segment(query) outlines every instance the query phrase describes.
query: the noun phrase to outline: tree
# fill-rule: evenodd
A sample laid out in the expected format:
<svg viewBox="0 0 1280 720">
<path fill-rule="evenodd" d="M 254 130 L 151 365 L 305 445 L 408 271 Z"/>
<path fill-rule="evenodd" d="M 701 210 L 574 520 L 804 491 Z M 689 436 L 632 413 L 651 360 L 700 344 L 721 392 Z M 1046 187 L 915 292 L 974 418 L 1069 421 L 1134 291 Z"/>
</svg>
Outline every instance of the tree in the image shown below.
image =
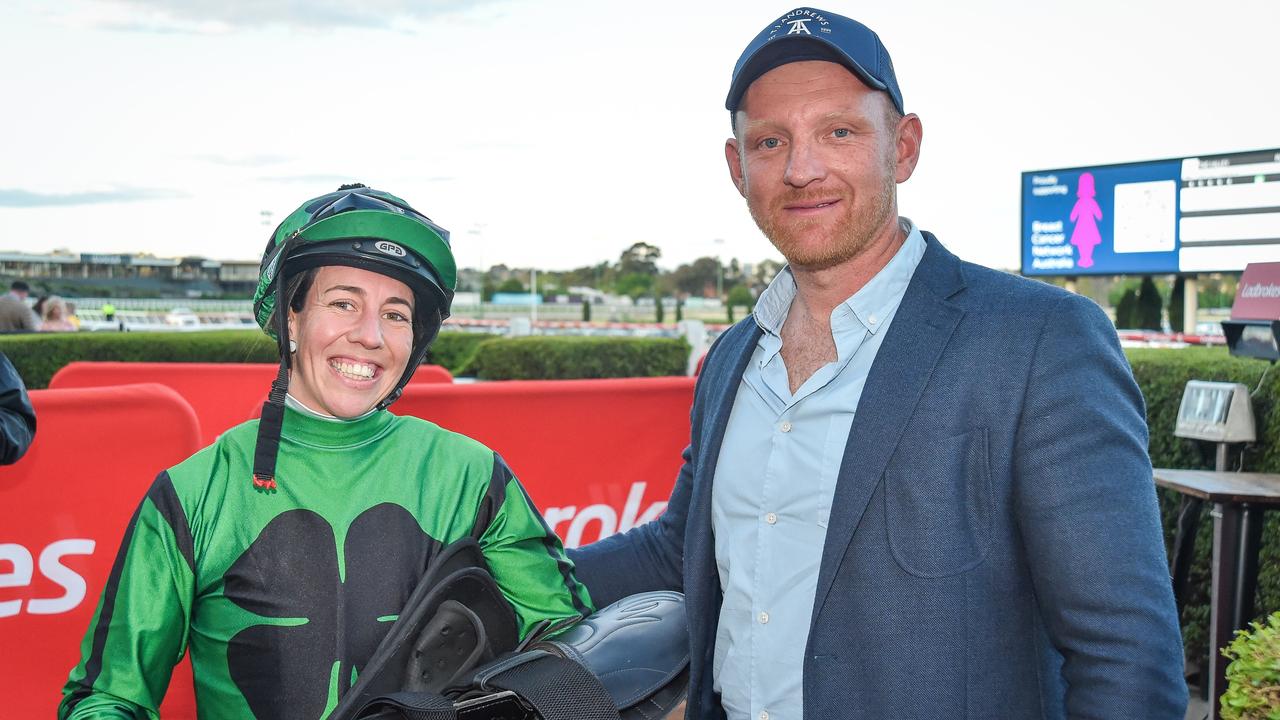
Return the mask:
<svg viewBox="0 0 1280 720">
<path fill-rule="evenodd" d="M 736 285 L 728 291 L 727 303 L 732 306 L 746 306 L 749 310 L 753 308 L 755 302 L 755 298 L 747 287 L 743 285 Z"/>
<path fill-rule="evenodd" d="M 652 296 L 655 306 L 655 322 L 660 324 L 664 322 L 665 310 L 662 295 L 655 289 L 653 292 Z"/>
<path fill-rule="evenodd" d="M 1137 308 L 1137 291 L 1131 287 L 1124 291 L 1115 306 L 1116 310 L 1115 324 L 1119 328 L 1130 329 L 1138 327 Z"/>
<path fill-rule="evenodd" d="M 1143 277 L 1137 296 L 1137 318 L 1139 328 L 1158 331 L 1162 329 L 1161 317 L 1163 304 L 1158 290 L 1150 275 Z"/>
<path fill-rule="evenodd" d="M 504 281 L 498 286 L 496 291 L 500 293 L 523 293 L 528 291 L 519 279 L 512 277 Z"/>
<path fill-rule="evenodd" d="M 628 296 L 637 299 L 652 292 L 654 281 L 654 276 L 640 273 L 628 273 L 620 276 L 615 284 L 615 291 L 619 294 Z"/>
<path fill-rule="evenodd" d="M 680 265 L 672 274 L 672 279 L 676 290 L 693 296 L 702 297 L 713 296 L 720 264 L 716 258 L 708 257 L 697 258 L 692 264 Z"/>
<path fill-rule="evenodd" d="M 618 273 L 620 277 L 632 274 L 639 274 L 653 276 L 658 274 L 656 262 L 661 257 L 661 250 L 656 246 L 641 242 L 637 242 L 632 245 L 621 254 L 618 266 Z"/>
<path fill-rule="evenodd" d="M 753 275 L 753 285 L 763 288 L 768 285 L 781 270 L 784 264 L 772 259 L 765 259 L 755 265 Z"/>
<path fill-rule="evenodd" d="M 1173 332 L 1182 332 L 1184 323 L 1184 313 L 1185 279 L 1183 276 L 1178 276 L 1175 281 L 1173 288 L 1170 294 L 1167 310 L 1170 325 Z"/>
</svg>

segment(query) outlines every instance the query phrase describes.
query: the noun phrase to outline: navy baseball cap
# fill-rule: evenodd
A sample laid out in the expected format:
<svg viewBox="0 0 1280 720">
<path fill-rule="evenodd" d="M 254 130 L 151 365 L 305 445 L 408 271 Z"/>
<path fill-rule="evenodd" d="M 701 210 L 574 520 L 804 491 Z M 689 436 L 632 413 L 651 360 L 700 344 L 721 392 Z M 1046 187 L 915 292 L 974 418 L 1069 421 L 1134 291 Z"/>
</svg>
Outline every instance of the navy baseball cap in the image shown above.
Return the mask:
<svg viewBox="0 0 1280 720">
<path fill-rule="evenodd" d="M 735 65 L 730 90 L 726 100 L 726 108 L 732 113 L 736 112 L 750 84 L 770 70 L 792 62 L 816 60 L 834 62 L 845 66 L 870 88 L 887 92 L 899 113 L 905 114 L 902 96 L 889 54 L 876 33 L 860 23 L 847 17 L 813 8 L 803 7 L 788 12 L 773 22 L 758 34 L 747 47 Z"/>
</svg>

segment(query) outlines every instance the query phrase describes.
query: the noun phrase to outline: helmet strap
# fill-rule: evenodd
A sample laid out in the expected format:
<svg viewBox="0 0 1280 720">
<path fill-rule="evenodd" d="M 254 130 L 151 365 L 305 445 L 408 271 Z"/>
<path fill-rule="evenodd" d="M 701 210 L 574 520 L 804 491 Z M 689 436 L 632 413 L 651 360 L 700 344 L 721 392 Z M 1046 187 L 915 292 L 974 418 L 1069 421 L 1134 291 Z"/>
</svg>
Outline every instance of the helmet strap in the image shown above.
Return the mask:
<svg viewBox="0 0 1280 720">
<path fill-rule="evenodd" d="M 282 428 L 291 361 L 288 331 L 288 314 L 290 298 L 285 297 L 285 284 L 282 266 L 274 281 L 276 334 L 281 357 L 277 376 L 273 381 L 267 400 L 264 404 L 260 418 L 254 454 L 253 477 L 252 481 L 255 489 L 264 492 L 273 492 L 278 488 L 275 472 Z"/>
</svg>

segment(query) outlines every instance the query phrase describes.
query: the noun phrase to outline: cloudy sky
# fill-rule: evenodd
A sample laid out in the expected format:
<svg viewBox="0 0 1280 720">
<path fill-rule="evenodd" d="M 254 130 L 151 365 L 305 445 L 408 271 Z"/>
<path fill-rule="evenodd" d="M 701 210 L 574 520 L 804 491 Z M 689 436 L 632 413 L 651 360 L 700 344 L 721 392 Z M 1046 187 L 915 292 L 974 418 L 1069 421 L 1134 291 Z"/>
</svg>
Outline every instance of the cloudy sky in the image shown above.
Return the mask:
<svg viewBox="0 0 1280 720">
<path fill-rule="evenodd" d="M 793 6 L 755 0 L 711 3 L 571 0 L 6 0 L 0 10 L 0 62 L 5 69 L 0 127 L 0 251 L 146 252 L 231 259 L 258 258 L 273 225 L 303 200 L 354 179 L 397 193 L 451 230 L 460 264 L 565 268 L 611 259 L 636 240 L 660 245 L 664 267 L 715 253 L 750 261 L 777 256 L 755 228 L 727 177 L 722 150 L 729 124 L 723 101 L 733 63 L 752 35 Z M 1010 269 L 1018 264 L 1019 179 L 1021 171 L 1280 147 L 1280 3 L 1275 0 L 900 0 L 823 6 L 858 18 L 879 32 L 894 58 L 908 111 L 922 116 L 925 146 L 917 174 L 900 189 L 900 210 L 967 259 Z"/>
</svg>

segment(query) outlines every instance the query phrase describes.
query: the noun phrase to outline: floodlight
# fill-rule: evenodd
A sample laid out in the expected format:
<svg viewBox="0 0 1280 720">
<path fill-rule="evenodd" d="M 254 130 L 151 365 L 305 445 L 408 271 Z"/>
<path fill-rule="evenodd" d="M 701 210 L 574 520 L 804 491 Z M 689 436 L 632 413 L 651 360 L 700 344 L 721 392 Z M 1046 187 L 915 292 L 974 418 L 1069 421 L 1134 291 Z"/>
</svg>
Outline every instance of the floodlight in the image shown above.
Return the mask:
<svg viewBox="0 0 1280 720">
<path fill-rule="evenodd" d="M 1256 428 L 1248 389 L 1245 384 L 1191 380 L 1186 385 L 1178 413 L 1174 434 L 1178 437 L 1224 443 L 1252 442 L 1256 440 Z"/>
</svg>

